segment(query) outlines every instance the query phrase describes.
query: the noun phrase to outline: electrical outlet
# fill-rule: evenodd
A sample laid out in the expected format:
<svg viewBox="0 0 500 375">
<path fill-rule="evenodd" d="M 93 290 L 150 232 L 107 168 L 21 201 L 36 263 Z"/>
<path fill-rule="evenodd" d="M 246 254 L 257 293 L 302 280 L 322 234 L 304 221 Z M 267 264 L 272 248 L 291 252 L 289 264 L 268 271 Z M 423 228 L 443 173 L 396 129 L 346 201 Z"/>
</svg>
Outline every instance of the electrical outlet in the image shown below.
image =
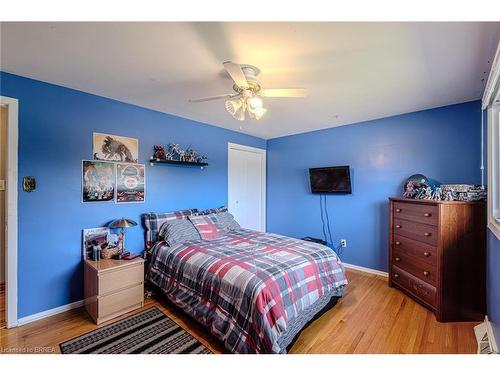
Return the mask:
<svg viewBox="0 0 500 375">
<path fill-rule="evenodd" d="M 347 247 L 347 240 L 345 239 L 341 239 L 340 242 L 341 247 Z"/>
</svg>

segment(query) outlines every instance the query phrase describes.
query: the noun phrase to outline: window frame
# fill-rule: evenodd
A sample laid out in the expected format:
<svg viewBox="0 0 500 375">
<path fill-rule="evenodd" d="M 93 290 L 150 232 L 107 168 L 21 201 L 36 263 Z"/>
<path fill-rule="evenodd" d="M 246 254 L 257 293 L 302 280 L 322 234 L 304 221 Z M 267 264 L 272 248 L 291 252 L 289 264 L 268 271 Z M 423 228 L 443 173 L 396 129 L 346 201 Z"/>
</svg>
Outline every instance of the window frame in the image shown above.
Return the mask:
<svg viewBox="0 0 500 375">
<path fill-rule="evenodd" d="M 488 217 L 488 227 L 500 241 L 500 103 L 496 102 L 488 107 L 488 115 L 487 119 L 488 131 L 488 199 L 487 205 Z M 492 97 L 497 97 L 497 93 Z"/>
</svg>

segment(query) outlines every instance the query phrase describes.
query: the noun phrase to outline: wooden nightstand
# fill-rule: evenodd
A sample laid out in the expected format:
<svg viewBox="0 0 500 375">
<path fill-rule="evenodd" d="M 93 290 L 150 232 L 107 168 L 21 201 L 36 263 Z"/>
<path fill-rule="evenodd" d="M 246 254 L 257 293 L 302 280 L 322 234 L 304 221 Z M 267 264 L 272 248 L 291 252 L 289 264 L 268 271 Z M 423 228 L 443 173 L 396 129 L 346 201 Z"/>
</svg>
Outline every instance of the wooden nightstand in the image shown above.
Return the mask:
<svg viewBox="0 0 500 375">
<path fill-rule="evenodd" d="M 86 260 L 84 263 L 84 283 L 85 303 L 86 309 L 94 321 L 98 324 L 133 310 L 144 306 L 144 259 L 140 258 L 130 260 L 112 260 L 114 259 L 96 261 Z"/>
</svg>

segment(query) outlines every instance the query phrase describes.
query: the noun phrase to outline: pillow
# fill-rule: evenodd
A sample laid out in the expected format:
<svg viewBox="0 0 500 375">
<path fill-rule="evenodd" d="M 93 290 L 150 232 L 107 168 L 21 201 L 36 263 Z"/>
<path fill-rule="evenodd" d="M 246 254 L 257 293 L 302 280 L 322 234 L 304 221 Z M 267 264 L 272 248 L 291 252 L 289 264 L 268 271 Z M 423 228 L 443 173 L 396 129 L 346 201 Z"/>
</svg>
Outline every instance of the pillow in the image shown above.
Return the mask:
<svg viewBox="0 0 500 375">
<path fill-rule="evenodd" d="M 164 213 L 159 214 L 159 213 L 150 212 L 143 215 L 144 225 L 146 229 L 146 247 L 147 249 L 154 245 L 154 243 L 158 241 L 158 234 L 159 230 L 164 223 L 168 221 L 179 219 L 183 219 L 198 212 L 197 209 L 188 209 L 190 210 L 175 211 Z"/>
<path fill-rule="evenodd" d="M 222 231 L 218 224 L 217 218 L 214 213 L 207 215 L 193 215 L 189 216 L 189 219 L 195 227 L 203 240 L 213 240 L 218 238 L 222 235 Z"/>
<path fill-rule="evenodd" d="M 226 212 L 228 211 L 227 207 L 223 206 L 221 206 L 217 208 L 212 208 L 199 211 L 198 210 L 198 215 L 203 215 L 216 214 L 222 212 Z"/>
<path fill-rule="evenodd" d="M 223 211 L 215 214 L 217 218 L 218 224 L 224 231 L 231 231 L 236 230 L 240 228 L 240 225 L 237 223 L 232 214 L 227 211 Z"/>
<path fill-rule="evenodd" d="M 159 238 L 164 240 L 169 246 L 173 246 L 174 244 L 201 239 L 200 235 L 197 230 L 191 222 L 187 219 L 179 219 L 165 222 L 161 227 L 158 234 Z"/>
</svg>

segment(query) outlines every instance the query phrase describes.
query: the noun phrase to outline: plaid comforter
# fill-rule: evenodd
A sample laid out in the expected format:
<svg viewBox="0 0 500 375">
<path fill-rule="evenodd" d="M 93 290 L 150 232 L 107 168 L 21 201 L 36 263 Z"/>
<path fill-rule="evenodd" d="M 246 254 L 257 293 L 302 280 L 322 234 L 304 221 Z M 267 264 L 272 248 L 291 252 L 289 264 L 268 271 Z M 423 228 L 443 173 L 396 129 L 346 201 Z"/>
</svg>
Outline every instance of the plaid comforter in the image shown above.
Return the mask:
<svg viewBox="0 0 500 375">
<path fill-rule="evenodd" d="M 200 240 L 187 242 L 169 247 L 163 242 L 156 243 L 152 250 L 152 256 L 146 278 L 162 290 L 170 300 L 212 331 L 214 335 L 224 342 L 227 349 L 237 353 L 282 353 L 287 349 L 279 346 L 280 339 L 291 322 L 322 297 L 329 295 L 341 296 L 343 287 L 347 283 L 341 263 L 334 251 L 325 246 L 274 234 L 241 229 L 227 233 L 218 239 L 208 241 Z"/>
</svg>

